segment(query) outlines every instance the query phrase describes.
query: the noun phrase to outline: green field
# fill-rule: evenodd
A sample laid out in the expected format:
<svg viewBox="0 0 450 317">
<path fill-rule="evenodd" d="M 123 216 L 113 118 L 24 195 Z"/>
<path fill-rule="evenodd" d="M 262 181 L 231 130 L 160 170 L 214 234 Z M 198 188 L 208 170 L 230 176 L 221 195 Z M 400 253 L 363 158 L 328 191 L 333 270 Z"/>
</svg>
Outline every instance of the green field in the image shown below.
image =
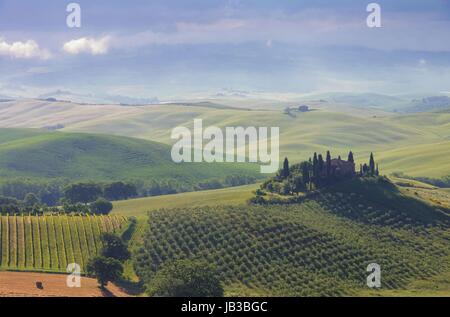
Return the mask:
<svg viewBox="0 0 450 317">
<path fill-rule="evenodd" d="M 253 191 L 260 187 L 255 183 L 254 185 L 249 185 L 226 188 L 222 189 L 202 191 L 159 196 L 134 199 L 113 202 L 113 207 L 112 214 L 127 216 L 135 216 L 141 218 L 147 215 L 147 212 L 153 211 L 164 208 L 173 208 L 194 207 L 209 206 L 232 205 L 236 205 L 245 203 L 250 198 L 253 196 Z"/>
<path fill-rule="evenodd" d="M 0 129 L 1 138 L 0 149 L 0 175 L 3 179 L 8 178 L 31 178 L 43 180 L 55 179 L 78 180 L 92 180 L 97 182 L 119 180 L 137 180 L 141 182 L 155 180 L 177 181 L 192 184 L 214 180 L 219 180 L 231 175 L 245 175 L 260 176 L 258 166 L 247 164 L 222 163 L 212 164 L 201 163 L 177 164 L 172 161 L 170 154 L 170 147 L 164 144 L 131 138 L 124 137 L 78 133 L 44 132 L 40 130 Z"/>
<path fill-rule="evenodd" d="M 362 182 L 344 184 L 338 188 L 331 189 L 309 199 L 303 203 L 286 206 L 254 207 L 244 205 L 165 209 L 151 212 L 144 238 L 144 248 L 137 252 L 138 274 L 145 278 L 167 261 L 182 258 L 201 258 L 216 265 L 228 295 L 313 296 L 364 295 L 368 290 L 364 287 L 367 264 L 375 262 L 382 266 L 383 291 L 395 292 L 412 291 L 411 283 L 436 279 L 450 270 L 450 248 L 448 244 L 450 221 L 450 215 L 437 207 L 405 195 L 390 183 Z"/>
<path fill-rule="evenodd" d="M 50 215 L 40 216 L 17 215 L 13 216 L 0 216 L 0 229 L 1 241 L 0 245 L 1 255 L 0 270 L 36 271 L 53 272 L 66 272 L 68 263 L 78 263 L 83 271 L 89 258 L 97 254 L 101 246 L 100 233 L 105 232 L 119 232 L 127 222 L 125 217 L 119 216 L 80 216 Z"/>
</svg>

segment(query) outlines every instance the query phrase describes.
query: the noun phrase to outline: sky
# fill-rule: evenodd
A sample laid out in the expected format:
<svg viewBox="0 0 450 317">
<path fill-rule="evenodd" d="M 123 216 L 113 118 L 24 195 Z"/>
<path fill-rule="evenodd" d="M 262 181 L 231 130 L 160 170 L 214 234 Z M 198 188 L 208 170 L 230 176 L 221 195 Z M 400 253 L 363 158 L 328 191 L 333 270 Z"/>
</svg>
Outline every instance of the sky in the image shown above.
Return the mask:
<svg viewBox="0 0 450 317">
<path fill-rule="evenodd" d="M 25 1 L 21 0 L 0 0 L 0 96 L 45 96 L 57 92 L 85 96 L 105 96 L 122 100 L 150 100 L 156 97 L 160 100 L 169 100 L 199 96 L 216 96 L 229 92 L 300 94 L 319 92 L 372 92 L 390 94 L 437 93 L 450 91 L 450 0 L 378 0 L 381 10 L 381 28 L 369 28 L 366 21 L 368 0 L 163 0 L 132 0 L 128 1 L 78 0 L 81 11 L 81 28 L 69 28 L 66 23 L 70 1 L 56 0 Z"/>
</svg>

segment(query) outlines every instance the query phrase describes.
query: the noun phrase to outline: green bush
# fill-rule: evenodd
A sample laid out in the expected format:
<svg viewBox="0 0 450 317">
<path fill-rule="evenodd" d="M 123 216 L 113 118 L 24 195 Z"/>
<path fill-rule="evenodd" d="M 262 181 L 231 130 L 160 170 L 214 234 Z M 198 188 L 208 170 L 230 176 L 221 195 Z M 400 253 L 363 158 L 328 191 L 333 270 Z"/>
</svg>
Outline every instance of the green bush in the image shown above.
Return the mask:
<svg viewBox="0 0 450 317">
<path fill-rule="evenodd" d="M 157 271 L 153 278 L 147 283 L 147 291 L 150 296 L 167 297 L 223 297 L 223 289 L 217 276 L 217 272 L 213 266 L 203 261 L 185 260 L 180 260 L 167 263 Z"/>
</svg>

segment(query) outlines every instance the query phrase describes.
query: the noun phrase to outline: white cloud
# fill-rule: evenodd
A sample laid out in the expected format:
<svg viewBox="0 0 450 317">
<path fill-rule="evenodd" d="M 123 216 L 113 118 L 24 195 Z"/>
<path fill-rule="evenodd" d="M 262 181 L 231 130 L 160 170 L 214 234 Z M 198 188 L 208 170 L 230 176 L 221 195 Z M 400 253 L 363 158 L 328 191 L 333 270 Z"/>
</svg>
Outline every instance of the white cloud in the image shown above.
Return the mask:
<svg viewBox="0 0 450 317">
<path fill-rule="evenodd" d="M 0 55 L 8 56 L 14 58 L 20 58 L 27 59 L 34 58 L 47 59 L 51 57 L 51 54 L 46 50 L 41 49 L 37 43 L 33 40 L 29 40 L 25 42 L 17 41 L 18 42 L 9 43 L 1 39 L 0 40 Z"/>
<path fill-rule="evenodd" d="M 76 55 L 82 53 L 88 53 L 94 55 L 99 55 L 108 53 L 110 41 L 111 38 L 108 36 L 106 36 L 101 38 L 97 39 L 85 37 L 73 40 L 66 42 L 63 46 L 63 50 L 68 53 Z"/>
</svg>

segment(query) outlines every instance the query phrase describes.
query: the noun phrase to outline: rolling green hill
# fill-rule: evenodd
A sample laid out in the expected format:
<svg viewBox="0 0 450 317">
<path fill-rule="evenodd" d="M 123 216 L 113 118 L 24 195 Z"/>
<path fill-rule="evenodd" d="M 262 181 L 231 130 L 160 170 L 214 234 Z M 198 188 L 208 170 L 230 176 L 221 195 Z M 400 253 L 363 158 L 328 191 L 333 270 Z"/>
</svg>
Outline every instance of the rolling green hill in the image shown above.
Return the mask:
<svg viewBox="0 0 450 317">
<path fill-rule="evenodd" d="M 82 105 L 60 102 L 53 103 L 33 100 L 4 103 L 0 108 L 0 127 L 31 127 L 40 128 L 59 124 L 63 126 L 62 130 L 68 132 L 101 133 L 147 139 L 171 145 L 170 133 L 175 126 L 192 127 L 194 118 L 203 118 L 204 126 L 213 125 L 221 127 L 232 126 L 257 126 L 280 127 L 280 152 L 282 157 L 287 156 L 293 161 L 308 159 L 310 153 L 331 149 L 335 155 L 346 155 L 351 148 L 356 155 L 357 163 L 366 159 L 371 151 L 375 152 L 383 173 L 401 172 L 413 176 L 443 177 L 450 174 L 450 162 L 444 159 L 448 156 L 450 133 L 450 114 L 445 112 L 431 112 L 412 114 L 398 114 L 368 107 L 354 107 L 347 104 L 328 102 L 308 102 L 309 106 L 316 110 L 305 113 L 295 113 L 294 117 L 283 114 L 283 104 L 296 105 L 295 101 L 280 102 L 275 106 L 262 109 L 257 107 L 258 103 L 248 109 L 218 107 L 207 104 L 200 106 L 194 104 L 188 107 L 182 105 L 170 104 L 146 106 Z"/>
<path fill-rule="evenodd" d="M 151 212 L 144 240 L 144 247 L 137 251 L 137 273 L 144 278 L 149 278 L 164 262 L 185 258 L 201 258 L 215 264 L 219 270 L 220 278 L 225 285 L 227 295 L 326 296 L 367 294 L 370 290 L 365 287 L 367 273 L 366 268 L 369 263 L 381 264 L 382 276 L 382 290 L 403 291 L 416 281 L 428 281 L 450 271 L 450 249 L 449 240 L 450 216 L 447 210 L 404 195 L 390 182 L 371 180 L 354 180 L 311 197 L 302 203 L 285 206 L 221 206 L 175 209 L 165 209 Z"/>
<path fill-rule="evenodd" d="M 120 232 L 127 222 L 125 217 L 117 216 L 73 216 L 59 215 L 29 216 L 22 215 L 20 216 L 0 216 L 0 270 L 36 271 L 55 272 L 65 273 L 68 263 L 78 263 L 83 271 L 88 259 L 98 253 L 101 247 L 100 233 L 105 232 Z"/>
<path fill-rule="evenodd" d="M 257 165 L 222 163 L 213 164 L 201 163 L 191 163 L 177 164 L 172 161 L 170 155 L 170 146 L 155 142 L 125 137 L 79 133 L 45 132 L 38 130 L 10 129 L 0 129 L 0 175 L 3 179 L 14 178 L 41 179 L 45 180 L 58 178 L 72 181 L 77 180 L 92 180 L 97 182 L 119 180 L 137 180 L 142 182 L 154 180 L 175 180 L 187 184 L 196 184 L 216 180 L 222 180 L 231 175 L 250 176 L 259 177 L 259 169 Z"/>
</svg>

